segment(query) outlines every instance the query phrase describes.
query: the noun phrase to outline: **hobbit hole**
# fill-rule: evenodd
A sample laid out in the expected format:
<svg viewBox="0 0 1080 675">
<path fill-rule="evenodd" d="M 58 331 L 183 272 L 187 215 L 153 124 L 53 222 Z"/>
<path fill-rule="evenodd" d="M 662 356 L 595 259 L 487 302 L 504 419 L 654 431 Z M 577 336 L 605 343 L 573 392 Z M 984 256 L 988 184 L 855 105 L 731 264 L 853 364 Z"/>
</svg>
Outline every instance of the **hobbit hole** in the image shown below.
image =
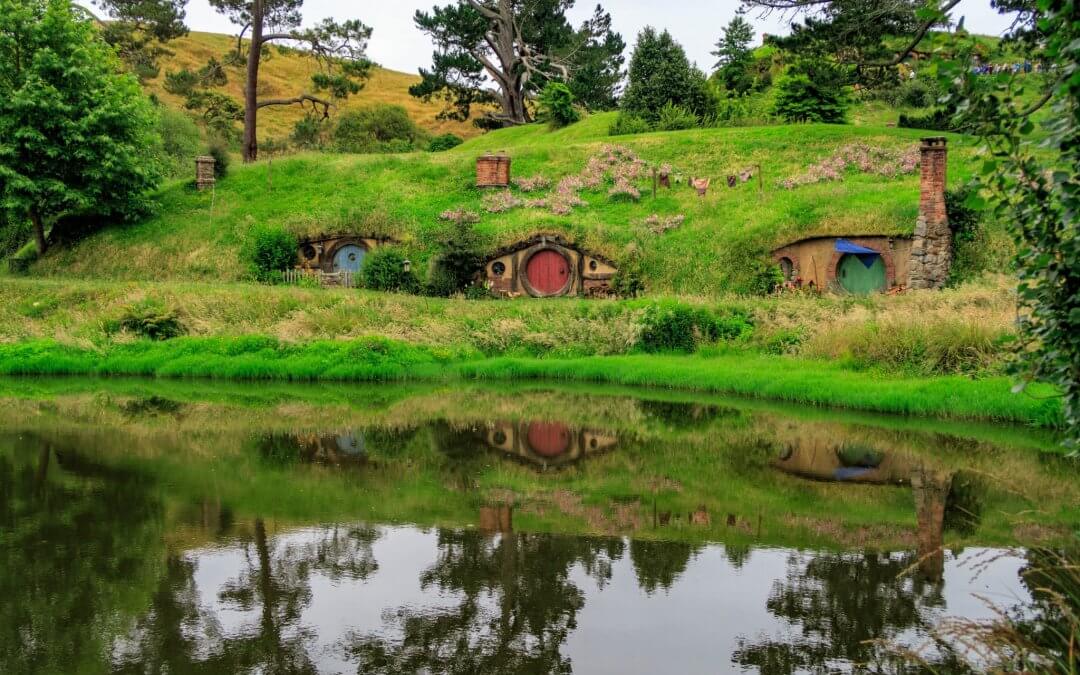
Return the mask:
<svg viewBox="0 0 1080 675">
<path fill-rule="evenodd" d="M 502 249 L 489 258 L 483 267 L 483 278 L 494 292 L 505 297 L 559 297 L 566 296 L 609 297 L 613 295 L 611 281 L 617 270 L 611 262 L 596 254 L 584 251 L 555 235 L 538 235 L 532 238 Z"/>
</svg>

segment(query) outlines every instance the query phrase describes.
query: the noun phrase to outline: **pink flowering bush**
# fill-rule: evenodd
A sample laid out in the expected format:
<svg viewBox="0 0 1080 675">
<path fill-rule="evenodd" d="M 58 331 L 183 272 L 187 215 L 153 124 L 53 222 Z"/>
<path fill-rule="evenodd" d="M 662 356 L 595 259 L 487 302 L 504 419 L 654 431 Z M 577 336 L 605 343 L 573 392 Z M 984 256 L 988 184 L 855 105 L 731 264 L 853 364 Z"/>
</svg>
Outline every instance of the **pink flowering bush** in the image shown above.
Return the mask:
<svg viewBox="0 0 1080 675">
<path fill-rule="evenodd" d="M 482 201 L 485 210 L 489 213 L 502 213 L 510 211 L 518 207 L 522 206 L 523 202 L 512 194 L 508 189 L 503 191 L 486 193 Z"/>
<path fill-rule="evenodd" d="M 514 183 L 522 192 L 529 193 L 548 189 L 551 185 L 551 181 L 545 177 L 539 174 L 530 177 L 514 179 Z"/>
<path fill-rule="evenodd" d="M 870 146 L 864 143 L 853 143 L 841 147 L 833 155 L 818 163 L 809 166 L 805 172 L 778 182 L 780 186 L 786 189 L 792 189 L 798 186 L 831 181 L 841 181 L 848 170 L 854 169 L 862 173 L 870 173 L 889 178 L 914 173 L 920 164 L 920 154 L 917 146 L 901 150 Z"/>
<path fill-rule="evenodd" d="M 669 230 L 675 229 L 682 225 L 685 220 L 685 216 L 681 214 L 663 217 L 657 214 L 653 214 L 642 222 L 650 231 L 657 235 L 660 235 Z"/>
<path fill-rule="evenodd" d="M 459 209 L 445 211 L 440 214 L 439 219 L 455 223 L 461 223 L 474 224 L 480 222 L 480 215 L 474 212 L 459 208 Z"/>
</svg>

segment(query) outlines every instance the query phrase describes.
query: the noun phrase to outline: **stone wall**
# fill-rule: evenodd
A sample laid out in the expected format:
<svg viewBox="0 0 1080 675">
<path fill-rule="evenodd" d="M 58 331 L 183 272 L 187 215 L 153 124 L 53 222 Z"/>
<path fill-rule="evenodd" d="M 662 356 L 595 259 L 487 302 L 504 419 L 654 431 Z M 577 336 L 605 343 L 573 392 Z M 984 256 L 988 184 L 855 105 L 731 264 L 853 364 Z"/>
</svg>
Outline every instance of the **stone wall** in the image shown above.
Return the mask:
<svg viewBox="0 0 1080 675">
<path fill-rule="evenodd" d="M 947 142 L 944 137 L 923 138 L 921 149 L 921 172 L 919 217 L 915 228 L 910 261 L 909 286 L 913 289 L 940 289 L 948 279 L 952 261 L 952 238 L 947 217 L 945 201 L 945 191 L 947 175 Z"/>
<path fill-rule="evenodd" d="M 195 158 L 196 168 L 196 186 L 199 191 L 211 188 L 215 185 L 216 180 L 215 171 L 216 160 L 211 156 L 200 156 Z"/>
</svg>

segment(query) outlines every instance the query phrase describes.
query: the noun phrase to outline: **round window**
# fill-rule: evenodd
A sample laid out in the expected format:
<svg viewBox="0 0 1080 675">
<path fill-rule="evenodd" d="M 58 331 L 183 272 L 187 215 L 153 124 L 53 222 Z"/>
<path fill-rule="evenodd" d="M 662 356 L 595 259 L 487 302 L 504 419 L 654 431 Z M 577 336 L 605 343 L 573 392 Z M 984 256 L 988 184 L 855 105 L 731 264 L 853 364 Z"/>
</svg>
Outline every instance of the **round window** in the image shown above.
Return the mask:
<svg viewBox="0 0 1080 675">
<path fill-rule="evenodd" d="M 499 261 L 494 263 L 491 268 L 493 274 L 500 277 L 504 274 L 506 270 L 506 266 L 503 262 Z"/>
<path fill-rule="evenodd" d="M 504 431 L 496 431 L 493 435 L 493 440 L 496 445 L 501 445 L 505 444 L 507 440 L 507 436 Z"/>
<path fill-rule="evenodd" d="M 591 260 L 589 263 L 589 269 L 592 271 L 596 271 L 598 268 L 598 264 L 596 260 Z"/>
<path fill-rule="evenodd" d="M 304 246 L 301 251 L 303 256 L 306 260 L 311 260 L 315 258 L 317 253 L 315 248 L 310 244 Z"/>
</svg>

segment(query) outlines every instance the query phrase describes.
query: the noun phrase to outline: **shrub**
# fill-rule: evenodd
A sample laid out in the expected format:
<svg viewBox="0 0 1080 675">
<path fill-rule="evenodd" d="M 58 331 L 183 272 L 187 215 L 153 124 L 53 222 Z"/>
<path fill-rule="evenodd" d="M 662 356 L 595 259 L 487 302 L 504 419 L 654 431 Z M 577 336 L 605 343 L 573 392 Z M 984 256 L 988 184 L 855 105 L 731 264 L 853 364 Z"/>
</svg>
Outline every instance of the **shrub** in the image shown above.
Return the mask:
<svg viewBox="0 0 1080 675">
<path fill-rule="evenodd" d="M 296 264 L 298 243 L 296 237 L 279 226 L 260 225 L 251 230 L 246 248 L 246 256 L 253 276 L 260 281 L 267 282 L 271 281 L 284 270 L 292 268 Z"/>
<path fill-rule="evenodd" d="M 302 149 L 315 149 L 322 146 L 325 127 L 322 117 L 309 113 L 304 117 L 297 121 L 294 125 L 291 137 L 293 144 Z"/>
<path fill-rule="evenodd" d="M 398 250 L 384 247 L 376 249 L 366 257 L 362 270 L 363 281 L 366 288 L 373 290 L 389 292 L 415 292 L 418 286 L 415 276 L 410 272 L 405 271 L 405 256 Z"/>
<path fill-rule="evenodd" d="M 176 311 L 167 308 L 155 300 L 145 300 L 126 307 L 115 325 L 119 328 L 148 339 L 157 340 L 166 340 L 183 335 L 186 331 Z"/>
<path fill-rule="evenodd" d="M 926 108 L 934 105 L 937 97 L 936 91 L 924 80 L 915 79 L 905 82 L 899 89 L 899 104 L 915 108 Z"/>
<path fill-rule="evenodd" d="M 200 134 L 198 126 L 189 116 L 177 110 L 162 106 L 158 108 L 159 114 L 159 130 L 162 140 L 163 163 L 167 176 L 174 177 L 190 175 L 194 168 L 194 158 L 198 155 L 200 147 Z"/>
<path fill-rule="evenodd" d="M 622 135 L 629 135 L 650 132 L 652 128 L 649 122 L 638 116 L 625 113 L 620 113 L 610 127 L 608 133 L 613 136 Z"/>
<path fill-rule="evenodd" d="M 843 84 L 843 74 L 840 69 L 827 63 L 815 61 L 801 61 L 790 67 L 778 83 L 774 111 L 778 115 L 789 122 L 809 122 L 844 123 L 846 118 L 847 99 Z"/>
<path fill-rule="evenodd" d="M 465 141 L 456 135 L 451 133 L 447 133 L 436 137 L 432 139 L 428 146 L 428 152 L 441 152 L 449 150 L 460 145 Z"/>
<path fill-rule="evenodd" d="M 389 152 L 405 152 L 413 150 L 418 142 L 424 140 L 425 134 L 409 116 L 404 107 L 394 105 L 380 104 L 348 112 L 339 118 L 333 132 L 333 148 L 339 152 L 364 153 Z"/>
<path fill-rule="evenodd" d="M 697 115 L 685 108 L 668 102 L 660 111 L 656 124 L 656 129 L 665 131 L 682 130 L 696 128 L 700 121 Z"/>
<path fill-rule="evenodd" d="M 540 118 L 546 120 L 552 128 L 560 128 L 573 124 L 580 120 L 580 114 L 574 105 L 574 97 L 569 87 L 561 82 L 549 81 L 540 94 L 538 102 L 539 106 Z"/>
<path fill-rule="evenodd" d="M 771 260 L 755 260 L 753 265 L 748 289 L 750 293 L 758 295 L 769 295 L 784 284 L 784 277 L 783 272 L 778 264 Z"/>
<path fill-rule="evenodd" d="M 199 76 L 194 72 L 186 68 L 173 72 L 166 72 L 163 85 L 164 89 L 170 93 L 179 96 L 186 97 L 192 93 L 199 83 Z"/>
<path fill-rule="evenodd" d="M 221 179 L 227 176 L 231 158 L 227 147 L 225 143 L 221 141 L 214 141 L 207 149 L 206 154 L 215 158 L 214 172 L 217 179 Z"/>
<path fill-rule="evenodd" d="M 18 218 L 13 219 L 7 216 L 4 211 L 0 210 L 0 259 L 13 255 L 29 241 L 32 235 L 32 227 L 29 220 Z"/>
<path fill-rule="evenodd" d="M 740 309 L 728 309 L 721 315 L 715 314 L 707 309 L 669 300 L 647 304 L 642 320 L 642 328 L 638 345 L 645 352 L 663 352 L 667 351 L 694 352 L 699 344 L 745 338 L 753 329 L 749 316 Z"/>
<path fill-rule="evenodd" d="M 472 282 L 483 263 L 481 251 L 482 244 L 472 222 L 467 219 L 461 219 L 450 222 L 442 233 L 441 242 L 442 251 L 437 258 L 427 287 L 429 295 L 442 296 L 450 296 L 465 289 Z"/>
<path fill-rule="evenodd" d="M 924 115 L 912 115 L 900 114 L 897 127 L 936 131 L 957 132 L 964 132 L 963 127 L 955 122 L 955 111 L 950 108 L 938 108 Z"/>
</svg>

